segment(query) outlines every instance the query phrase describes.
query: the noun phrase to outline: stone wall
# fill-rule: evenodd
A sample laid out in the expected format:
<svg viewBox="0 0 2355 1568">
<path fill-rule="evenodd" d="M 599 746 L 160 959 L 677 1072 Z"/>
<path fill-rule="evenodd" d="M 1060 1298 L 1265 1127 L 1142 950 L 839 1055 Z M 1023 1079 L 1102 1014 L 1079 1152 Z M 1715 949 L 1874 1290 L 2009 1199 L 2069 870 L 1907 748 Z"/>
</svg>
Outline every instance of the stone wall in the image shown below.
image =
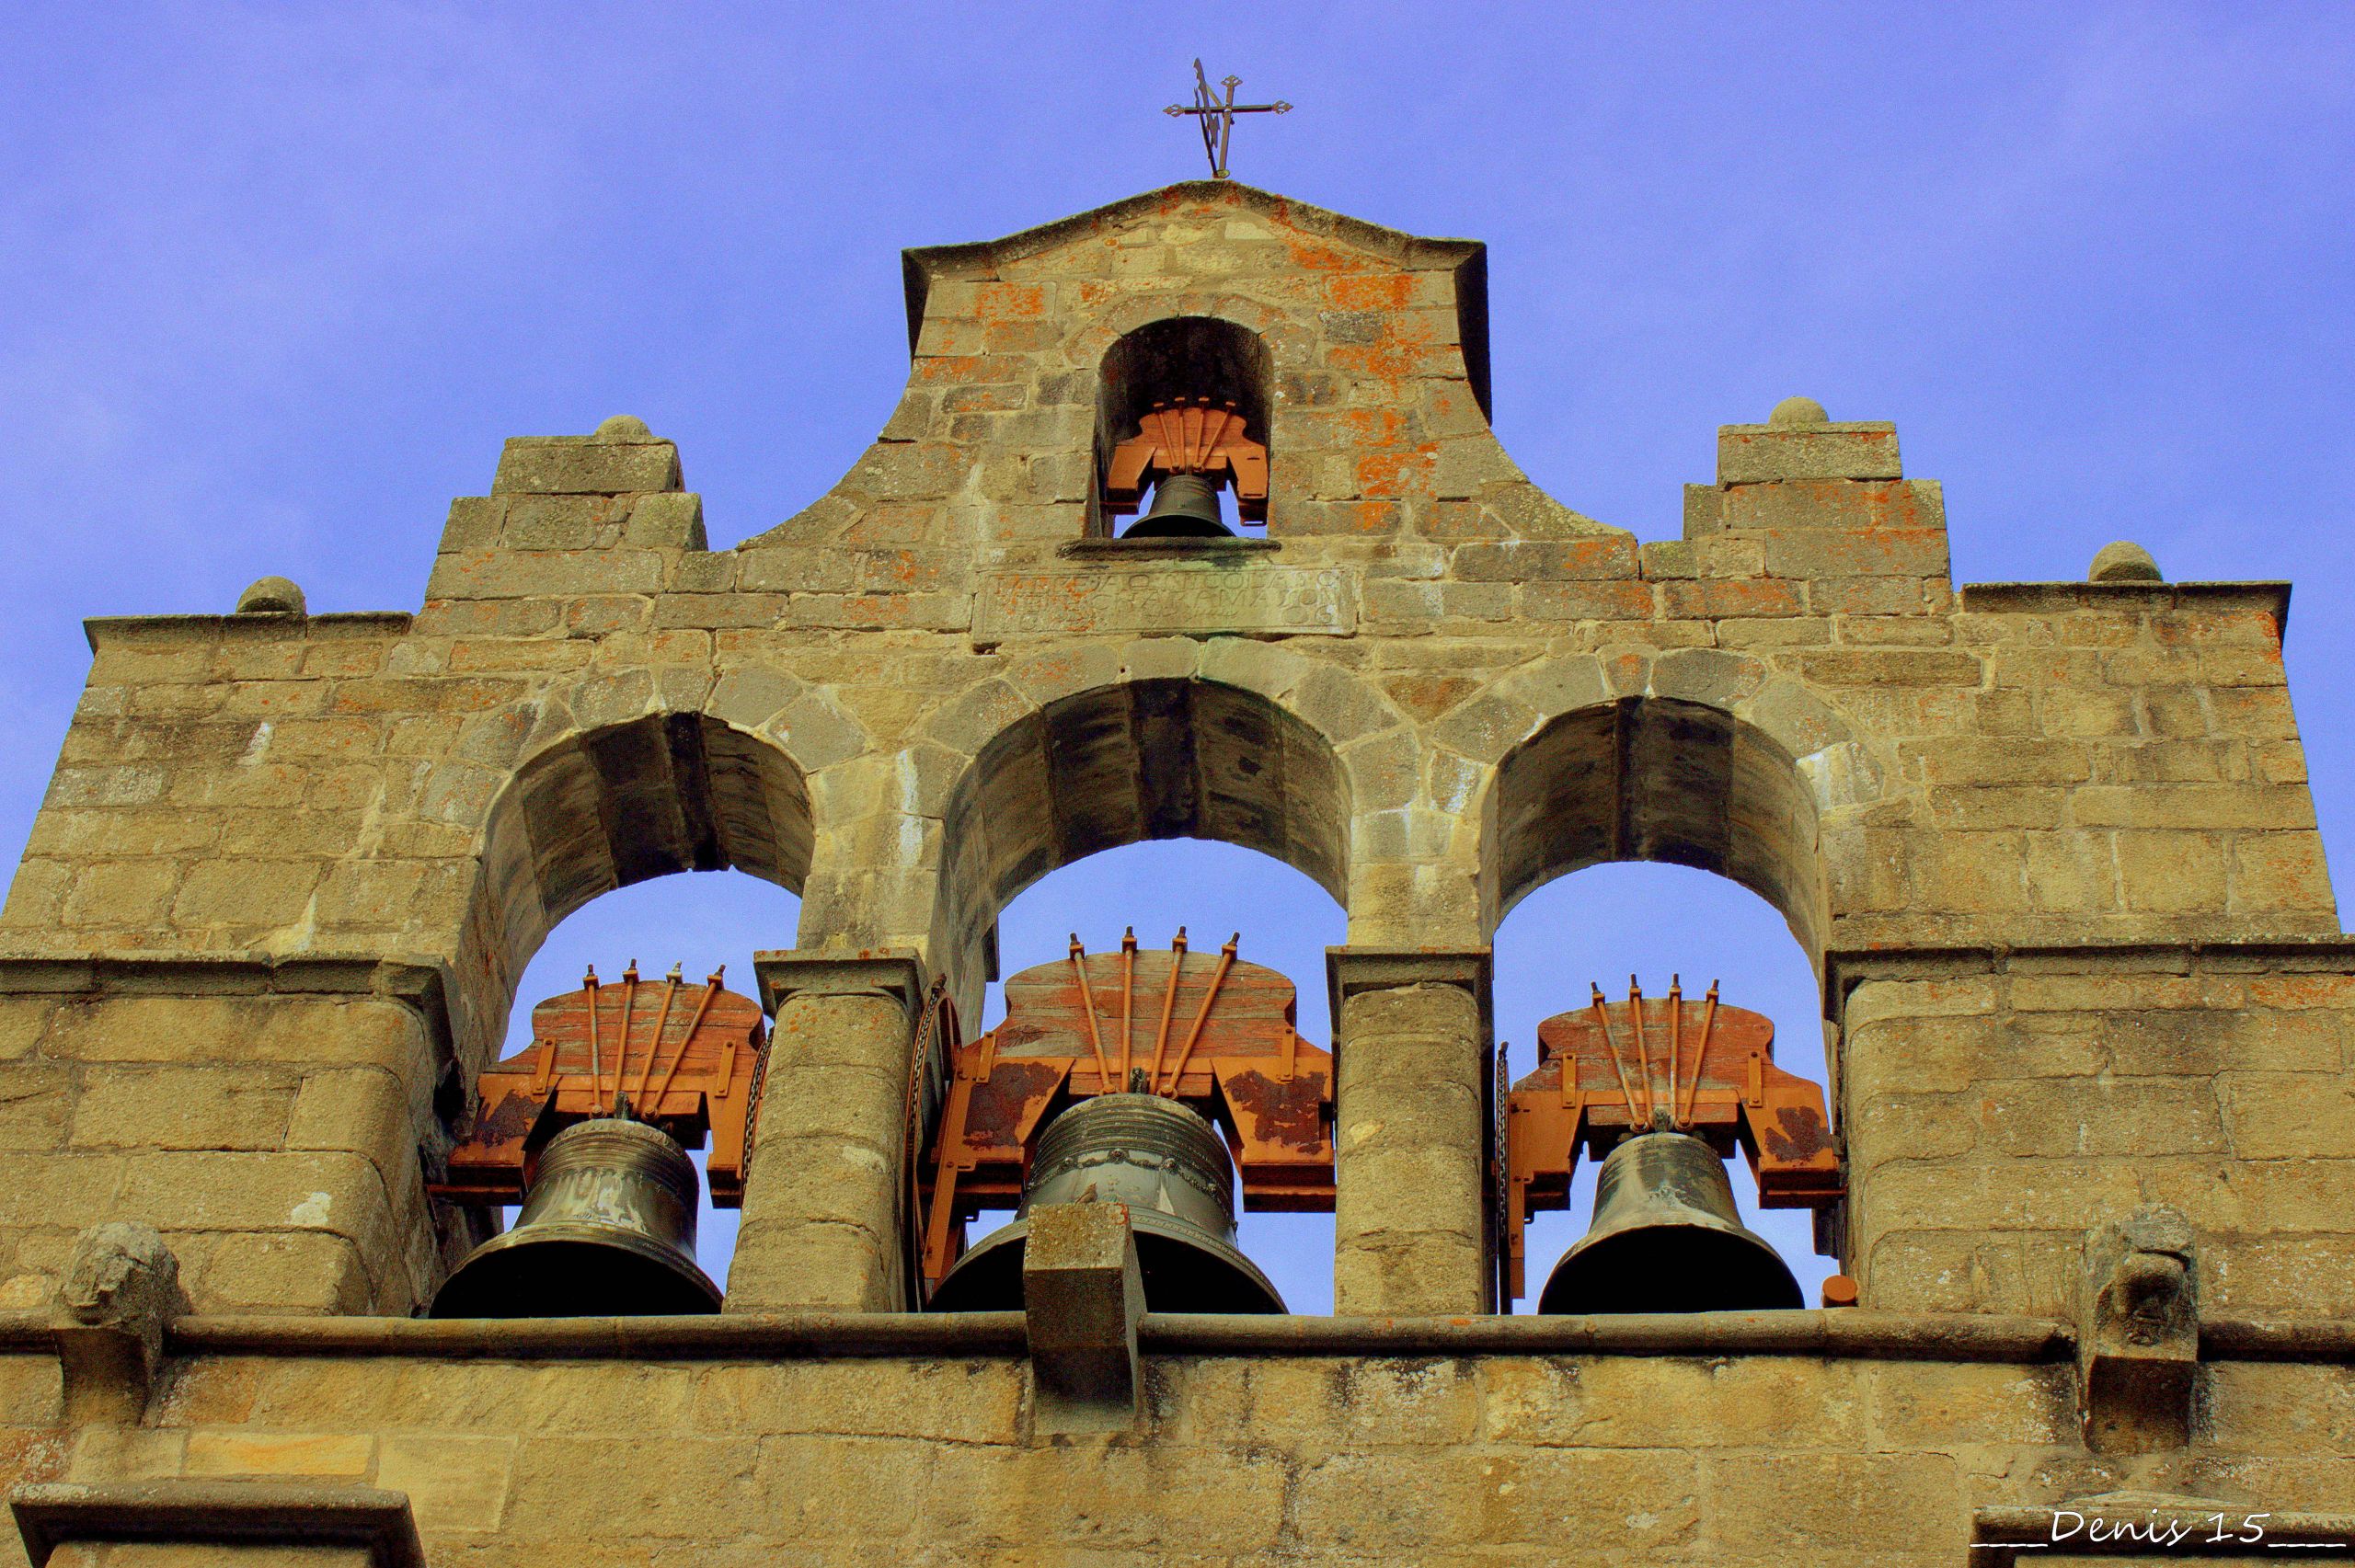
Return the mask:
<svg viewBox="0 0 2355 1568">
<path fill-rule="evenodd" d="M 183 615 L 91 622 L 92 675 L 0 921 L 5 1161 L 0 1288 L 29 1303 L 76 1228 L 118 1215 L 154 1221 L 187 1251 L 197 1304 L 302 1313 L 408 1310 L 469 1222 L 430 1211 L 419 1185 L 506 1022 L 520 969 L 555 921 L 607 888 L 681 869 L 734 865 L 802 892 L 795 956 L 822 966 L 788 988 L 821 1018 L 833 985 L 863 1022 L 855 1060 L 776 1059 L 772 1085 L 828 1074 L 746 1199 L 764 1242 L 735 1307 L 881 1305 L 895 1299 L 888 1217 L 908 986 L 861 976 L 859 962 L 944 974 L 970 1005 L 997 909 L 1056 864 L 1139 838 L 1218 836 L 1286 858 L 1343 898 L 1353 956 L 1421 953 L 1341 1013 L 1342 1116 L 1409 1085 L 1420 1108 L 1341 1152 L 1345 1311 L 1466 1311 L 1468 1204 L 1384 1173 L 1460 1170 L 1482 1082 L 1488 933 L 1532 886 L 1606 859 L 1672 860 L 1732 876 L 1775 903 L 1828 976 L 1904 963 L 1828 992 L 1852 1162 L 1848 1261 L 1878 1307 L 2041 1310 L 2074 1234 L 2131 1196 L 2165 1196 L 2194 1212 L 2229 1300 L 2341 1311 L 2355 1219 L 2331 1196 L 2355 1123 L 2323 1036 L 2271 1021 L 2280 985 L 2326 989 L 2349 975 L 2280 658 L 2284 586 L 2127 581 L 1952 588 L 1939 486 L 1904 476 L 1890 425 L 1832 421 L 1802 399 L 1720 433 L 1717 482 L 1688 488 L 1683 539 L 1643 545 L 1538 492 L 1488 430 L 1482 248 L 1388 232 L 1229 183 L 1180 185 L 1000 242 L 911 253 L 912 379 L 883 436 L 829 493 L 734 550 L 712 551 L 675 449 L 635 421 L 508 443 L 488 496 L 456 501 L 417 613 Z M 1108 538 L 1095 476 L 1106 366 L 1132 330 L 1187 316 L 1223 321 L 1261 344 L 1273 494 L 1266 539 L 1154 544 Z M 2177 1053 L 2149 1036 L 2142 981 L 2107 980 L 2126 951 L 2218 977 Z M 2056 1013 L 2051 980 L 1988 973 L 1990 950 L 2083 950 L 2089 991 Z M 1350 1059 L 1352 1028 L 1407 1011 L 1450 1020 L 1451 1038 L 1398 1034 L 1399 1062 Z M 870 1171 L 873 1191 L 847 1199 L 825 1171 Z"/>
<path fill-rule="evenodd" d="M 1302 1356 L 1166 1352 L 1149 1357 L 1145 1425 L 1113 1437 L 1037 1437 L 1021 1356 L 971 1352 L 876 1358 L 489 1358 L 418 1354 L 308 1356 L 293 1351 L 198 1354 L 177 1365 L 141 1425 L 57 1428 L 54 1361 L 0 1356 L 0 1468 L 31 1480 L 107 1483 L 170 1477 L 327 1485 L 364 1482 L 407 1494 L 431 1562 L 494 1568 L 562 1561 L 587 1568 L 676 1564 L 1254 1564 L 1825 1563 L 1830 1568 L 1950 1568 L 1970 1560 L 1974 1511 L 2128 1491 L 2212 1498 L 2220 1508 L 2280 1513 L 2355 1496 L 2355 1380 L 2347 1366 L 2221 1360 L 2203 1371 L 2204 1426 L 2188 1449 L 2147 1457 L 2093 1456 L 2080 1443 L 2071 1367 L 2052 1360 L 1676 1354 Z"/>
</svg>

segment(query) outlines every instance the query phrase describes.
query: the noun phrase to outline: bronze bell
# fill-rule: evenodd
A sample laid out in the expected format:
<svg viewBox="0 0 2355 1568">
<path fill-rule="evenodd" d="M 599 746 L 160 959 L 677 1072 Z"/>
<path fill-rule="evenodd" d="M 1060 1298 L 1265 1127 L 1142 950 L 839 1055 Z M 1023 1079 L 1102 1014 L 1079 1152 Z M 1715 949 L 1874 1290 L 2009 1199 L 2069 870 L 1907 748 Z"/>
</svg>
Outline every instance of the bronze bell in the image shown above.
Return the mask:
<svg viewBox="0 0 2355 1568">
<path fill-rule="evenodd" d="M 714 1312 L 720 1307 L 721 1292 L 694 1262 L 697 1183 L 695 1167 L 677 1143 L 658 1128 L 634 1120 L 599 1116 L 561 1130 L 545 1146 L 514 1228 L 475 1249 L 435 1295 L 429 1314 L 436 1318 L 669 1315 Z"/>
<path fill-rule="evenodd" d="M 1275 1288 L 1235 1244 L 1234 1174 L 1226 1146 L 1209 1122 L 1175 1100 L 1147 1093 L 1114 1093 L 1084 1100 L 1051 1122 L 1040 1137 L 1018 1217 L 966 1253 L 941 1281 L 929 1303 L 935 1310 L 1018 1310 L 1024 1304 L 1022 1263 L 1029 1210 L 1035 1206 L 1095 1201 L 1122 1202 L 1129 1207 L 1148 1310 L 1158 1312 L 1281 1313 L 1286 1310 Z"/>
<path fill-rule="evenodd" d="M 1226 537 L 1233 533 L 1221 519 L 1218 483 L 1200 474 L 1167 474 L 1155 482 L 1148 512 L 1130 527 L 1121 537 L 1135 538 Z"/>
<path fill-rule="evenodd" d="M 1704 1139 L 1684 1132 L 1655 1131 L 1626 1138 L 1609 1151 L 1599 1173 L 1593 1220 L 1587 1234 L 1557 1264 L 1541 1294 L 1538 1310 L 1545 1313 L 1624 1313 L 1796 1309 L 1803 1304 L 1797 1280 L 1769 1242 L 1740 1224 L 1723 1161 Z"/>
</svg>

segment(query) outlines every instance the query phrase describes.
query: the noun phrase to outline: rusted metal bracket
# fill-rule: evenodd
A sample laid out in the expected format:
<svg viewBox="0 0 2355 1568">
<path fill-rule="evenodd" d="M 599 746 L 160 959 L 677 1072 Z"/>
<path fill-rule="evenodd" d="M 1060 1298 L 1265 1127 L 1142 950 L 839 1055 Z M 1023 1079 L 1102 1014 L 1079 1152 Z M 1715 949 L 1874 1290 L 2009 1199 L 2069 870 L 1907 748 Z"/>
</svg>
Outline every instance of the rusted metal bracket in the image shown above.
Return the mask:
<svg viewBox="0 0 2355 1568">
<path fill-rule="evenodd" d="M 1268 502 L 1268 448 L 1246 435 L 1245 418 L 1231 402 L 1213 406 L 1207 398 L 1179 399 L 1173 403 L 1157 403 L 1141 418 L 1139 433 L 1119 443 L 1112 452 L 1104 484 L 1105 509 L 1115 517 L 1134 514 L 1150 486 L 1163 477 L 1180 473 L 1231 477 L 1240 520 L 1264 523 Z"/>
</svg>

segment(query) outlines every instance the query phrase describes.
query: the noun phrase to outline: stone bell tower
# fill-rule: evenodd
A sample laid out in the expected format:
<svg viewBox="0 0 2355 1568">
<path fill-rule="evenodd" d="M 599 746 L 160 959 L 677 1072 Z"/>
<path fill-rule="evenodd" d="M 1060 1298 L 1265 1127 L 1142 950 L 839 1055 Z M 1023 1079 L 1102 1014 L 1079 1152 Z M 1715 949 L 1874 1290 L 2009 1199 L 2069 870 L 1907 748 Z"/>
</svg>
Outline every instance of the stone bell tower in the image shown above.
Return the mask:
<svg viewBox="0 0 2355 1568">
<path fill-rule="evenodd" d="M 2227 1519 L 2208 1556 L 2354 1550 L 2355 950 L 2338 929 L 2280 656 L 2286 584 L 2169 582 L 2131 551 L 2078 582 L 1952 585 L 1940 487 L 1903 475 L 1895 429 L 1794 400 L 1720 432 L 1715 482 L 1687 486 L 1683 539 L 1643 544 L 1540 492 L 1490 430 L 1485 255 L 1216 180 L 1177 185 L 1000 240 L 907 252 L 911 378 L 882 435 L 832 490 L 735 549 L 711 551 L 676 449 L 635 419 L 507 443 L 487 495 L 455 501 L 419 610 L 308 615 L 291 583 L 259 584 L 235 612 L 91 620 L 92 674 L 0 924 L 0 1440 L 29 1561 L 247 1563 L 289 1543 L 367 1562 L 1984 1562 L 2085 1549 L 2087 1521 Z M 1113 1233 L 1072 1233 L 1079 1314 L 909 1313 L 909 1073 L 926 992 L 978 1001 L 997 911 L 1046 872 L 1101 849 L 1179 835 L 1226 840 L 1286 860 L 1347 907 L 1350 942 L 1331 954 L 1336 1319 L 1143 1313 Z M 1548 878 L 1628 858 L 1710 869 L 1773 901 L 1821 974 L 1842 1206 L 1831 1230 L 1859 1305 L 1752 1314 L 1500 1315 L 1490 1141 L 1489 933 Z M 759 967 L 771 1035 L 726 1311 L 707 1319 L 415 1321 L 482 1221 L 431 1196 L 546 933 L 598 894 L 652 876 L 731 865 L 799 892 L 801 930 Z M 1128 532 L 1171 476 L 1192 482 L 1189 530 Z"/>
</svg>

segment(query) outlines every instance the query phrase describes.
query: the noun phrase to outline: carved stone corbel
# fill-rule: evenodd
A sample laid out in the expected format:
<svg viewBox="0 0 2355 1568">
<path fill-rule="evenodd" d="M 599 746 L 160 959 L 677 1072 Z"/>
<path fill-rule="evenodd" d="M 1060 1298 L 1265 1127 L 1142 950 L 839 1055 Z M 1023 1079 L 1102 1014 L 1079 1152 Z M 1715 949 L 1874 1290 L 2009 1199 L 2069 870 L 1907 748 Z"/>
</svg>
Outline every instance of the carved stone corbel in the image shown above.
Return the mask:
<svg viewBox="0 0 2355 1568">
<path fill-rule="evenodd" d="M 141 1418 L 163 1356 L 164 1334 L 168 1322 L 190 1309 L 179 1285 L 178 1260 L 157 1230 L 146 1224 L 117 1221 L 88 1228 L 78 1236 L 52 1306 L 52 1323 L 63 1371 L 64 1413 L 68 1425 L 134 1424 Z"/>
<path fill-rule="evenodd" d="M 2182 1448 L 2189 1442 L 2199 1345 L 2198 1283 L 2193 1230 L 2180 1212 L 2151 1205 L 2100 1228 L 2089 1237 L 2085 1250 L 2079 1338 L 2080 1393 L 2086 1446 L 2098 1453 L 2145 1453 Z"/>
</svg>

